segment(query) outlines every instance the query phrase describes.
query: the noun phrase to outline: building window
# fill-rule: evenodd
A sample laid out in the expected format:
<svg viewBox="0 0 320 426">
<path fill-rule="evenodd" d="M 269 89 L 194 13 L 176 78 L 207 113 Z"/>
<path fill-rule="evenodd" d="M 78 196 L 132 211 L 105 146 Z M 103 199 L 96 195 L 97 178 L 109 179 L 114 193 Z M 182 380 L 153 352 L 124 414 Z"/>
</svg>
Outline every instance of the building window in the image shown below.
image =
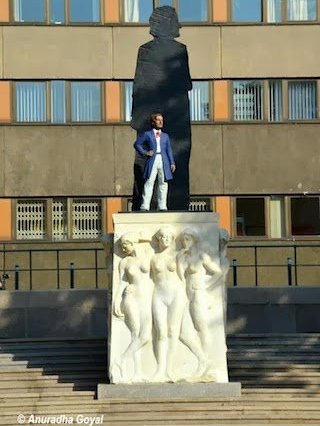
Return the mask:
<svg viewBox="0 0 320 426">
<path fill-rule="evenodd" d="M 100 0 L 14 0 L 14 20 L 17 22 L 40 22 L 54 24 L 77 23 L 98 23 L 101 21 L 100 6 Z M 66 10 L 68 11 L 68 15 L 66 17 Z"/>
<path fill-rule="evenodd" d="M 68 236 L 67 229 L 67 222 L 68 218 L 67 211 L 67 199 L 61 199 L 59 200 L 53 200 L 52 205 L 52 214 L 51 218 L 52 228 L 52 236 L 53 240 L 66 240 Z"/>
<path fill-rule="evenodd" d="M 251 198 L 236 198 L 236 236 L 266 236 L 265 205 L 265 200 L 263 197 Z"/>
<path fill-rule="evenodd" d="M 263 120 L 263 82 L 256 80 L 242 80 L 233 82 L 233 102 L 234 120 L 246 121 L 253 120 Z"/>
<path fill-rule="evenodd" d="M 101 82 L 72 82 L 53 80 L 49 82 L 15 82 L 16 116 L 16 122 L 50 122 L 56 124 L 63 124 L 69 122 L 98 122 L 102 121 Z M 48 98 L 51 102 L 48 106 Z"/>
<path fill-rule="evenodd" d="M 16 118 L 18 122 L 46 122 L 46 83 L 42 82 L 16 82 Z"/>
<path fill-rule="evenodd" d="M 45 0 L 14 0 L 14 17 L 15 21 L 20 22 L 45 22 L 45 18 L 46 14 L 45 9 Z"/>
<path fill-rule="evenodd" d="M 125 121 L 130 122 L 132 117 L 132 103 L 133 87 L 133 83 L 134 82 L 128 81 L 124 83 L 124 117 Z"/>
<path fill-rule="evenodd" d="M 316 107 L 317 89 L 315 81 L 294 81 L 292 82 L 288 82 L 288 89 L 289 111 L 289 120 L 309 120 L 316 119 Z"/>
<path fill-rule="evenodd" d="M 83 199 L 81 200 L 74 200 L 72 206 L 72 239 L 78 239 L 99 238 L 101 235 L 101 200 L 87 200 Z"/>
<path fill-rule="evenodd" d="M 36 240 L 51 239 L 55 241 L 63 241 L 69 238 L 74 239 L 96 239 L 100 237 L 102 233 L 102 199 L 69 199 L 64 198 L 60 199 L 30 200 L 18 200 L 16 203 L 16 240 Z M 67 224 L 71 225 L 70 230 Z"/>
<path fill-rule="evenodd" d="M 282 121 L 283 117 L 282 112 L 282 81 L 280 80 L 272 80 L 270 81 L 269 82 L 269 113 L 268 120 L 271 121 L 275 122 Z"/>
<path fill-rule="evenodd" d="M 291 197 L 291 234 L 295 236 L 298 235 L 320 235 L 320 210 L 319 206 L 320 198 L 317 196 L 313 197 Z"/>
<path fill-rule="evenodd" d="M 71 82 L 71 121 L 76 122 L 92 122 L 101 121 L 101 84 L 98 82 Z"/>
<path fill-rule="evenodd" d="M 42 239 L 46 238 L 46 202 L 39 200 L 24 200 L 20 201 L 17 201 L 16 208 L 16 237 L 18 240 L 35 239 Z"/>
<path fill-rule="evenodd" d="M 147 23 L 151 14 L 153 10 L 153 0 L 124 0 L 124 21 L 126 22 L 139 23 L 137 22 L 143 23 Z"/>
<path fill-rule="evenodd" d="M 66 87 L 65 81 L 52 81 L 51 84 L 51 123 L 66 123 Z"/>
<path fill-rule="evenodd" d="M 210 113 L 209 102 L 209 93 L 210 93 L 208 81 L 193 81 L 193 89 L 189 92 L 190 108 L 190 115 L 192 121 L 205 121 L 209 120 Z M 125 121 L 131 121 L 132 104 L 133 82 L 129 81 L 124 83 L 124 117 Z"/>
<path fill-rule="evenodd" d="M 152 14 L 153 8 L 166 5 L 174 7 L 177 11 L 180 22 L 199 22 L 208 21 L 208 0 L 131 0 L 124 0 L 123 6 L 124 20 L 125 22 L 140 23 L 145 23 L 149 22 L 150 15 Z"/>
<path fill-rule="evenodd" d="M 192 121 L 205 121 L 209 120 L 209 82 L 198 82 L 194 81 L 192 91 L 189 92 L 190 106 L 190 115 Z"/>
<path fill-rule="evenodd" d="M 285 223 L 285 205 L 283 196 L 277 196 L 273 195 L 269 198 L 270 232 L 270 238 L 281 238 L 285 237 L 286 232 Z"/>
<path fill-rule="evenodd" d="M 100 22 L 100 0 L 70 0 L 70 22 L 76 23 L 85 22 L 85 23 L 90 22 L 95 23 Z"/>
<path fill-rule="evenodd" d="M 235 22 L 262 22 L 262 0 L 232 0 L 232 20 Z"/>
<path fill-rule="evenodd" d="M 271 23 L 278 23 L 282 21 L 282 0 L 267 0 L 267 21 Z"/>
<path fill-rule="evenodd" d="M 178 14 L 180 22 L 202 22 L 208 20 L 208 0 L 199 0 L 195 1 L 185 0 L 179 0 L 178 5 Z"/>
<path fill-rule="evenodd" d="M 316 20 L 317 10 L 317 0 L 287 0 L 287 21 L 312 21 Z"/>
</svg>

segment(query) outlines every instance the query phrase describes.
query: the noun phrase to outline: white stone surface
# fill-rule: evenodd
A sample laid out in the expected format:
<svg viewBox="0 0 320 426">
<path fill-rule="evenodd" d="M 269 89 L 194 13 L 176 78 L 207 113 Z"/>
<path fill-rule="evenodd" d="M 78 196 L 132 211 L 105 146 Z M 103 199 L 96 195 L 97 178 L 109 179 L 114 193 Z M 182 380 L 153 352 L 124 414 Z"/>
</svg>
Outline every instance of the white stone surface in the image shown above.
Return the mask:
<svg viewBox="0 0 320 426">
<path fill-rule="evenodd" d="M 218 226 L 218 216 L 214 213 L 131 213 L 117 214 L 113 216 L 115 225 L 113 267 L 110 366 L 110 378 L 112 383 L 203 382 L 228 383 L 226 355 L 225 322 L 226 302 L 225 279 L 229 265 L 225 256 L 227 236 Z"/>
</svg>

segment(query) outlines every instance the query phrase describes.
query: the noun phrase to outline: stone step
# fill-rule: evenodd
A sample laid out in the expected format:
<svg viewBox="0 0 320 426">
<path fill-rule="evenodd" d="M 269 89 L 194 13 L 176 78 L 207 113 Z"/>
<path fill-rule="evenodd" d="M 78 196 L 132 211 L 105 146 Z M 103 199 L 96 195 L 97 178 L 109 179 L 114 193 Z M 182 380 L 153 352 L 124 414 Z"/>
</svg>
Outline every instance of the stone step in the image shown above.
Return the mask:
<svg viewBox="0 0 320 426">
<path fill-rule="evenodd" d="M 298 410 L 270 409 L 272 410 L 237 407 L 235 407 L 231 410 L 226 406 L 219 409 L 209 409 L 185 410 L 179 411 L 176 407 L 162 411 L 159 407 L 157 411 L 148 409 L 146 405 L 143 411 L 136 411 L 128 412 L 125 407 L 117 412 L 113 412 L 113 406 L 106 405 L 104 406 L 93 406 L 89 408 L 81 406 L 65 412 L 56 411 L 56 407 L 50 410 L 50 407 L 46 407 L 41 411 L 34 407 L 22 413 L 26 416 L 33 415 L 54 416 L 61 415 L 76 416 L 80 414 L 94 416 L 101 414 L 105 414 L 105 419 L 112 425 L 118 421 L 124 421 L 128 420 L 143 424 L 147 421 L 159 419 L 161 417 L 161 413 L 165 414 L 166 422 L 170 424 L 172 420 L 178 420 L 183 421 L 192 419 L 195 423 L 199 420 L 214 421 L 229 420 L 251 420 L 262 421 L 280 420 L 287 422 L 300 420 L 300 422 L 313 421 L 316 425 L 320 420 L 320 410 L 310 410 L 304 411 Z M 9 418 L 17 415 L 17 410 L 7 411 L 1 416 L 1 420 L 5 417 Z"/>
<path fill-rule="evenodd" d="M 148 400 L 147 407 L 145 402 L 132 401 L 124 400 L 120 403 L 113 403 L 110 401 L 100 401 L 86 399 L 88 400 L 78 400 L 81 405 L 81 409 L 87 411 L 100 411 L 103 409 L 114 413 L 133 412 L 168 412 L 172 411 L 181 412 L 204 411 L 225 411 L 226 409 L 239 409 L 251 411 L 263 410 L 267 409 L 274 410 L 309 411 L 318 411 L 320 416 L 320 408 L 318 403 L 314 401 L 310 401 L 302 403 L 286 401 L 248 401 L 241 399 L 232 398 L 199 400 L 168 401 L 164 398 L 162 401 L 154 402 L 153 399 Z M 63 401 L 55 399 L 55 400 L 50 399 L 45 401 L 38 401 L 30 408 L 27 401 L 24 405 L 19 400 L 13 401 L 8 401 L 3 409 L 7 413 L 17 412 L 19 408 L 25 412 L 31 409 L 36 411 L 62 413 L 67 412 L 71 412 L 80 408 L 74 401 L 70 400 Z"/>
<path fill-rule="evenodd" d="M 13 362 L 0 365 L 0 381 L 4 374 L 13 373 L 21 373 L 44 372 L 49 374 L 53 371 L 78 371 L 87 370 L 106 371 L 106 361 L 102 362 L 101 361 L 97 362 L 98 363 L 93 362 L 86 364 L 82 361 L 81 363 L 59 363 L 57 364 L 53 362 L 48 364 L 34 363 L 30 363 L 23 361 Z"/>
<path fill-rule="evenodd" d="M 24 378 L 13 380 L 9 378 L 5 380 L 0 381 L 0 393 L 4 394 L 3 393 L 5 389 L 11 388 L 15 389 L 20 388 L 39 387 L 43 388 L 48 387 L 52 385 L 62 384 L 79 385 L 86 385 L 90 384 L 96 387 L 97 383 L 105 383 L 105 377 L 87 375 L 87 376 L 80 375 L 67 377 L 63 377 L 56 375 L 54 376 L 44 376 L 32 378 Z"/>
<path fill-rule="evenodd" d="M 257 367 L 245 368 L 229 368 L 229 374 L 234 377 L 240 375 L 245 375 L 248 377 L 261 377 L 259 376 L 267 377 L 271 376 L 276 377 L 304 377 L 308 378 L 312 377 L 316 378 L 320 378 L 320 373 L 319 368 L 307 369 L 304 368 L 300 369 L 296 369 L 288 367 L 289 368 L 280 370 L 272 369 L 266 369 L 262 367 L 261 368 Z"/>
<path fill-rule="evenodd" d="M 312 421 L 304 420 L 303 422 L 300 420 L 292 420 L 289 422 L 282 420 L 270 420 L 266 421 L 262 420 L 250 419 L 220 419 L 218 424 L 214 420 L 198 419 L 188 419 L 178 420 L 171 419 L 169 426 L 193 426 L 197 425 L 212 426 L 231 426 L 238 425 L 271 426 L 288 426 L 297 425 L 301 426 L 304 425 L 319 426 L 319 424 Z M 161 419 L 157 418 L 157 419 L 138 421 L 130 421 L 130 419 L 113 421 L 111 424 L 109 420 L 104 420 L 101 424 L 104 426 L 135 426 L 139 425 L 148 426 L 161 426 L 165 425 L 168 426 L 168 422 L 165 418 Z M 4 421 L 0 417 L 0 425 L 10 426 L 13 425 L 17 426 L 17 416 L 4 417 Z M 70 417 L 70 424 L 76 424 L 76 417 Z M 90 425 L 90 418 L 85 420 Z M 84 421 L 80 420 L 84 425 Z"/>
<path fill-rule="evenodd" d="M 293 340 L 271 341 L 259 341 L 255 340 L 247 341 L 227 341 L 227 346 L 230 348 L 248 348 L 257 347 L 261 348 L 265 347 L 265 348 L 277 346 L 282 347 L 295 347 L 302 348 L 307 350 L 311 348 L 316 348 L 318 351 L 320 347 L 320 339 L 317 339 L 317 341 L 311 341 L 301 340 L 297 341 Z"/>
<path fill-rule="evenodd" d="M 319 371 L 319 360 L 313 360 L 307 363 L 296 363 L 284 361 L 271 361 L 269 360 L 261 361 L 257 364 L 256 360 L 252 360 L 247 360 L 242 361 L 234 360 L 229 360 L 228 365 L 229 369 L 233 369 L 237 368 L 244 369 L 249 369 L 256 368 L 254 369 L 278 370 L 282 369 L 299 370 L 307 370 L 305 371 L 312 370 Z"/>
<path fill-rule="evenodd" d="M 14 395 L 17 393 L 22 393 L 26 394 L 33 393 L 45 393 L 49 391 L 67 391 L 71 394 L 75 391 L 91 391 L 96 392 L 97 385 L 96 381 L 80 381 L 82 382 L 73 381 L 75 382 L 65 383 L 50 382 L 44 383 L 28 383 L 30 382 L 15 383 L 9 382 L 0 386 L 0 396 L 6 396 L 10 394 Z"/>
<path fill-rule="evenodd" d="M 61 349 L 65 351 L 78 351 L 76 350 L 84 351 L 88 351 L 102 350 L 108 346 L 103 344 L 99 341 L 95 342 L 97 343 L 85 342 L 86 341 L 72 343 L 72 341 L 63 343 L 55 342 L 50 343 L 46 342 L 40 343 L 35 342 L 21 343 L 3 343 L 3 340 L 0 339 L 0 353 L 11 352 L 15 353 L 19 352 L 24 353 L 22 352 L 34 351 L 37 347 L 37 350 L 44 352 L 48 350 L 60 351 Z"/>
<path fill-rule="evenodd" d="M 102 350 L 82 351 L 66 351 L 62 349 L 61 351 L 37 351 L 36 349 L 33 351 L 28 351 L 20 353 L 11 351 L 0 353 L 0 362 L 7 359 L 14 360 L 37 359 L 58 359 L 63 358 L 68 359 L 72 359 L 76 356 L 81 359 L 93 359 L 96 357 L 104 358 L 107 354 L 106 350 Z"/>
<path fill-rule="evenodd" d="M 57 391 L 31 392 L 27 393 L 23 392 L 19 393 L 20 392 L 9 393 L 4 395 L 0 394 L 0 406 L 5 407 L 11 406 L 9 405 L 18 401 L 21 406 L 27 404 L 33 404 L 36 402 L 45 401 L 49 401 L 50 405 L 56 403 L 61 404 L 61 401 L 72 401 L 72 403 L 85 401 L 88 402 L 93 400 L 95 396 L 95 391 L 69 391 L 73 388 L 69 387 L 68 386 L 69 392 L 62 390 Z"/>
<path fill-rule="evenodd" d="M 307 356 L 314 354 L 320 354 L 320 349 L 312 348 L 308 350 L 304 349 L 300 349 L 299 347 L 288 348 L 287 346 L 279 347 L 278 346 L 274 347 L 267 348 L 265 347 L 257 348 L 259 347 L 251 347 L 246 349 L 238 346 L 237 347 L 228 349 L 228 354 L 236 354 L 245 352 L 246 353 L 253 353 L 266 354 L 264 353 L 273 354 L 286 354 L 291 355 L 289 354 L 295 353 L 293 354 L 299 353 L 303 354 Z"/>
<path fill-rule="evenodd" d="M 310 361 L 314 361 L 319 359 L 320 354 L 314 354 L 296 353 L 292 354 L 286 353 L 277 353 L 273 354 L 269 353 L 260 353 L 257 351 L 250 351 L 246 352 L 238 352 L 228 353 L 227 356 L 228 361 L 247 360 L 277 361 L 282 360 L 288 362 L 296 361 L 308 363 Z"/>
<path fill-rule="evenodd" d="M 33 369 L 28 370 L 18 371 L 2 372 L 0 375 L 0 384 L 7 382 L 8 380 L 12 381 L 16 380 L 18 381 L 22 380 L 39 381 L 43 380 L 47 381 L 54 380 L 66 380 L 70 381 L 78 379 L 95 379 L 100 380 L 106 376 L 104 369 L 102 370 L 97 369 L 90 371 L 83 370 L 73 371 L 68 370 L 59 372 L 61 371 L 52 370 L 51 372 L 40 369 L 35 369 L 38 371 L 33 371 Z"/>
</svg>

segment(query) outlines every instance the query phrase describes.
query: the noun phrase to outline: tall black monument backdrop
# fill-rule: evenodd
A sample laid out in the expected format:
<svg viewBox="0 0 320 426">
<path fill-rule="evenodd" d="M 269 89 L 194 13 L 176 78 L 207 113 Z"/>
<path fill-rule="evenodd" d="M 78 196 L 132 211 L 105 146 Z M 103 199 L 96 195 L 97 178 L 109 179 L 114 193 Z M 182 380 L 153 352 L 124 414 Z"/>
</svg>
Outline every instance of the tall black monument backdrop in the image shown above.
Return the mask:
<svg viewBox="0 0 320 426">
<path fill-rule="evenodd" d="M 150 129 L 150 114 L 161 112 L 164 117 L 164 131 L 169 134 L 176 164 L 176 170 L 173 181 L 169 182 L 168 209 L 173 210 L 188 210 L 189 202 L 189 161 L 191 149 L 191 135 L 190 114 L 188 93 L 192 88 L 192 84 L 189 69 L 187 49 L 185 45 L 176 41 L 175 38 L 179 37 L 179 30 L 180 26 L 175 9 L 169 6 L 164 6 L 155 9 L 150 18 L 150 33 L 155 38 L 139 47 L 136 70 L 133 86 L 133 98 L 131 126 L 139 133 Z M 143 168 L 143 159 L 136 154 L 134 169 L 135 180 L 133 194 L 133 210 L 140 210 L 143 182 L 142 172 Z"/>
</svg>

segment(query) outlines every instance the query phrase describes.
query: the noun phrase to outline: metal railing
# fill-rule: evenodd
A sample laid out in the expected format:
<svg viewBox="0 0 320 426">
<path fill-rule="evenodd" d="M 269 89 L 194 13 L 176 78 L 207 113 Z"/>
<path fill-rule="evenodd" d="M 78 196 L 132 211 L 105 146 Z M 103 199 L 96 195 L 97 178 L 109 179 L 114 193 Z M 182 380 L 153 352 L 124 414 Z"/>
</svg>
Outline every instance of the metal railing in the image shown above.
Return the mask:
<svg viewBox="0 0 320 426">
<path fill-rule="evenodd" d="M 62 248 L 48 249 L 44 248 L 34 249 L 0 249 L 0 260 L 2 257 L 2 272 L 0 269 L 0 290 L 6 289 L 13 290 L 25 289 L 34 290 L 35 274 L 47 273 L 51 272 L 51 282 L 47 282 L 45 288 L 49 287 L 54 289 L 67 288 L 88 288 L 93 286 L 97 288 L 106 288 L 107 272 L 104 252 L 104 248 Z M 264 276 L 262 268 L 273 268 L 282 272 L 283 280 L 280 285 L 295 286 L 304 284 L 301 279 L 303 275 L 300 268 L 304 268 L 309 271 L 313 268 L 312 272 L 320 284 L 320 244 L 279 244 L 275 245 L 245 244 L 230 242 L 228 248 L 235 253 L 229 255 L 230 261 L 230 284 L 235 287 L 241 285 L 259 287 Z M 276 253 L 276 249 L 286 249 L 292 251 L 292 255 L 282 254 L 285 259 L 273 263 L 257 262 L 261 255 L 260 250 L 267 251 L 272 250 Z M 299 262 L 300 255 L 299 250 L 312 249 L 319 251 L 319 263 L 309 262 Z M 251 283 L 243 282 L 244 268 L 250 269 Z M 52 267 L 44 266 L 48 261 L 47 255 L 54 255 L 55 261 Z M 9 259 L 10 254 L 20 259 L 23 254 L 23 263 Z M 43 258 L 42 265 L 37 258 L 37 267 L 34 256 L 40 253 Z M 84 282 L 83 273 L 89 274 L 90 283 Z M 243 256 L 240 251 L 249 249 L 249 255 Z M 251 262 L 241 261 L 238 257 L 247 259 L 253 258 Z M 87 261 L 83 262 L 83 255 L 87 251 Z M 44 274 L 43 279 L 49 280 Z M 37 281 L 41 280 L 38 274 Z M 266 260 L 270 256 L 265 256 Z"/>
<path fill-rule="evenodd" d="M 99 271 L 106 271 L 105 265 L 101 266 L 98 265 L 98 253 L 104 253 L 104 248 L 85 248 L 55 249 L 43 249 L 10 249 L 0 250 L 0 256 L 2 256 L 3 271 L 0 277 L 0 290 L 8 289 L 7 280 L 13 281 L 9 289 L 17 290 L 21 289 L 21 277 L 22 273 L 27 273 L 28 277 L 27 281 L 29 289 L 33 291 L 34 273 L 41 273 L 54 272 L 55 278 L 55 282 L 51 284 L 53 288 L 60 289 L 62 281 L 61 275 L 64 273 L 69 277 L 64 279 L 64 288 L 76 288 L 76 272 L 90 272 L 96 288 L 101 288 L 106 286 L 99 282 Z M 33 254 L 40 253 L 43 255 L 51 253 L 55 253 L 55 267 L 33 267 Z M 26 258 L 24 263 L 28 263 L 28 267 L 22 267 L 16 262 L 13 267 L 6 268 L 7 261 L 6 256 L 11 253 L 19 255 L 24 254 Z M 81 261 L 77 260 L 77 254 L 87 252 L 95 265 L 90 267 L 81 265 Z M 62 255 L 69 252 L 73 254 L 72 261 L 69 261 L 67 266 L 61 266 Z M 24 284 L 24 289 L 27 287 Z"/>
<path fill-rule="evenodd" d="M 244 268 L 253 268 L 254 272 L 254 284 L 257 288 L 260 284 L 261 273 L 259 273 L 261 268 L 286 268 L 286 282 L 282 283 L 291 286 L 296 286 L 300 285 L 299 272 L 299 268 L 314 268 L 319 276 L 319 287 L 320 285 L 320 244 L 296 244 L 292 245 L 286 244 L 278 244 L 276 245 L 268 244 L 263 245 L 259 244 L 238 244 L 230 243 L 228 246 L 229 249 L 240 250 L 251 250 L 253 255 L 253 262 L 249 263 L 239 263 L 238 259 L 234 257 L 230 261 L 232 277 L 232 285 L 235 287 L 239 285 L 239 272 Z M 292 250 L 293 252 L 292 256 L 286 256 L 286 258 L 283 262 L 275 263 L 258 263 L 258 250 L 276 250 L 278 249 L 285 249 Z M 319 263 L 307 263 L 298 261 L 298 249 L 319 249 Z"/>
</svg>

